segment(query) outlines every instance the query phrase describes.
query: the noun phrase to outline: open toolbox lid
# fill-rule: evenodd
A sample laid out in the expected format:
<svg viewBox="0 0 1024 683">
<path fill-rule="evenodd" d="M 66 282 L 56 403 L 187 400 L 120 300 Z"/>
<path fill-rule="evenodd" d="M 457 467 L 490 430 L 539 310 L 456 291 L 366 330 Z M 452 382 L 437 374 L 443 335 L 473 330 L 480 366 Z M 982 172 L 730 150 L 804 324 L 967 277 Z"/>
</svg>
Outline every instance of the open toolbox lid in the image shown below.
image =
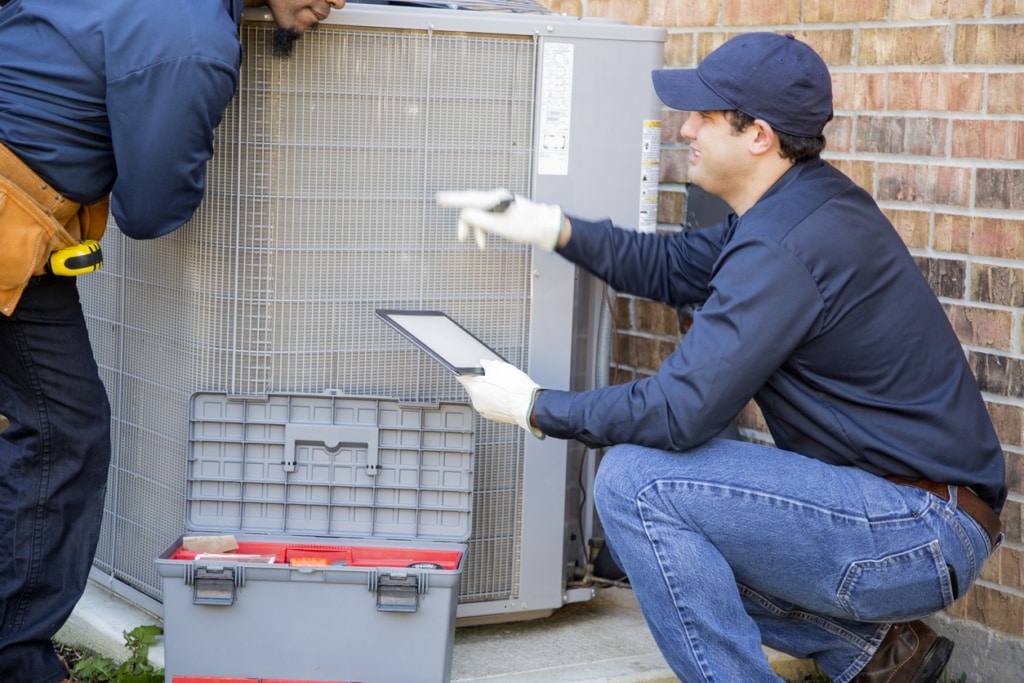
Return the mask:
<svg viewBox="0 0 1024 683">
<path fill-rule="evenodd" d="M 273 394 L 265 398 L 236 398 L 216 393 L 198 393 L 192 396 L 185 522 L 190 532 L 296 535 L 333 539 L 464 541 L 469 539 L 473 464 L 474 414 L 467 403 L 410 404 L 391 399 L 336 395 Z"/>
</svg>

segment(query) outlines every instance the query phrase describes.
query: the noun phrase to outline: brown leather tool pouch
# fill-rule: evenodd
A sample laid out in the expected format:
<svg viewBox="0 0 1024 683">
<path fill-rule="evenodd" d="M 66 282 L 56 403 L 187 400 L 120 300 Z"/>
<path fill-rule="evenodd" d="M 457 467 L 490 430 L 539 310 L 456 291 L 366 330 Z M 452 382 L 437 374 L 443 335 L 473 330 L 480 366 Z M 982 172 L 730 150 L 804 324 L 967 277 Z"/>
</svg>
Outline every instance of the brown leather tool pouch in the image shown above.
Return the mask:
<svg viewBox="0 0 1024 683">
<path fill-rule="evenodd" d="M 66 227 L 67 232 L 73 236 L 80 235 L 78 242 L 89 240 L 100 241 L 105 232 L 109 217 L 109 205 L 110 201 L 109 195 L 101 200 L 92 204 L 82 205 Z"/>
<path fill-rule="evenodd" d="M 49 186 L 4 146 L 0 143 L 0 313 L 9 316 L 13 313 L 24 290 L 32 276 L 44 273 L 50 255 L 53 251 L 78 244 L 84 239 L 100 239 L 106 227 L 109 204 L 109 196 L 93 204 L 84 206 L 66 198 Z"/>
</svg>

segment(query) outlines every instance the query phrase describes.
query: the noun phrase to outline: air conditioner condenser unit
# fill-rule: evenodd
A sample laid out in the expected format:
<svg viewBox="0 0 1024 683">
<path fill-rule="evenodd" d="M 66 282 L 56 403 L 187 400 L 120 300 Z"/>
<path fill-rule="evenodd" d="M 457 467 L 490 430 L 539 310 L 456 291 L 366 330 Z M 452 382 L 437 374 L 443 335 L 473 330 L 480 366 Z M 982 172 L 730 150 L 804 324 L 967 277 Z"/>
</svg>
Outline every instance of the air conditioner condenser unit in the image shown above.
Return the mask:
<svg viewBox="0 0 1024 683">
<path fill-rule="evenodd" d="M 247 10 L 241 28 L 244 55 L 238 92 L 217 132 L 205 200 L 189 224 L 169 236 L 146 243 L 126 239 L 112 225 L 103 244 L 106 267 L 80 281 L 90 332 L 113 408 L 113 455 L 103 529 L 93 577 L 150 610 L 160 612 L 161 587 L 153 561 L 181 534 L 194 510 L 238 523 L 238 532 L 251 522 L 269 532 L 319 535 L 335 533 L 338 500 L 303 498 L 283 486 L 279 498 L 244 466 L 235 474 L 208 471 L 191 454 L 197 439 L 197 395 L 205 407 L 243 401 L 298 405 L 321 396 L 376 397 L 416 407 L 469 401 L 453 376 L 373 316 L 375 308 L 443 310 L 543 386 L 585 388 L 601 382 L 609 340 L 604 295 L 599 285 L 559 257 L 491 237 L 485 251 L 455 239 L 455 212 L 434 205 L 436 191 L 503 187 L 584 217 L 610 217 L 620 226 L 652 230 L 656 226 L 660 108 L 649 73 L 662 65 L 665 30 L 563 16 L 420 8 L 350 3 L 304 36 L 287 59 L 270 54 L 274 24 L 265 10 Z M 471 526 L 457 609 L 461 622 L 541 617 L 566 603 L 589 599 L 593 589 L 577 581 L 595 523 L 587 492 L 595 458 L 576 443 L 528 437 L 522 430 L 475 417 L 471 477 Z M 410 501 L 391 506 L 403 529 L 418 528 L 415 515 L 432 514 L 432 525 L 444 525 L 444 517 L 424 501 L 423 482 L 410 482 Z M 276 440 L 272 424 L 237 435 L 241 453 Z M 386 533 L 373 512 L 356 527 L 376 537 Z M 204 494 L 231 484 L 241 492 L 237 501 Z"/>
</svg>

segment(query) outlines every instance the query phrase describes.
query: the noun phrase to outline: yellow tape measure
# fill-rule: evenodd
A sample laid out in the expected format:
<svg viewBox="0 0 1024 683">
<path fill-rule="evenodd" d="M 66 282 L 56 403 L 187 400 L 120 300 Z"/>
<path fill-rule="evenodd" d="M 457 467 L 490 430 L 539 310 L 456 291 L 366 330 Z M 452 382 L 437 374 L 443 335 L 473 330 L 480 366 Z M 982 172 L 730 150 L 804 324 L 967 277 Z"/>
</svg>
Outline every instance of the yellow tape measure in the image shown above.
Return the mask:
<svg viewBox="0 0 1024 683">
<path fill-rule="evenodd" d="M 103 257 L 99 242 L 95 240 L 86 240 L 77 245 L 57 250 L 51 254 L 48 265 L 48 269 L 53 275 L 68 276 L 77 276 L 92 272 L 102 267 Z"/>
</svg>

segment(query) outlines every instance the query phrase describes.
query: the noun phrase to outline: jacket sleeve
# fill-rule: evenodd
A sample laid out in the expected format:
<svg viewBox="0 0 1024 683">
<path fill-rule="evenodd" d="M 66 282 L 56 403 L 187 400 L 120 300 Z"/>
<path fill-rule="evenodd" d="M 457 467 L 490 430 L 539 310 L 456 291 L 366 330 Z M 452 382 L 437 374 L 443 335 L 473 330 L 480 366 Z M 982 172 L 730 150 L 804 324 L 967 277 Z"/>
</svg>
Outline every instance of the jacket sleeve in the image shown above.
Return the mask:
<svg viewBox="0 0 1024 683">
<path fill-rule="evenodd" d="M 533 415 L 537 426 L 548 436 L 575 439 L 594 447 L 626 442 L 679 452 L 693 448 L 720 433 L 806 337 L 820 329 L 823 304 L 813 277 L 793 255 L 774 244 L 753 241 L 729 247 L 721 258 L 708 286 L 709 295 L 677 348 L 666 358 L 656 375 L 624 384 L 582 392 L 544 390 L 538 394 Z M 661 284 L 649 289 L 661 291 L 672 286 Z"/>
<path fill-rule="evenodd" d="M 609 221 L 592 222 L 571 217 L 572 237 L 559 254 L 611 285 L 615 290 L 675 306 L 702 302 L 707 298 L 711 275 L 725 242 L 732 230 L 732 217 L 721 224 L 695 231 L 670 235 L 645 233 L 617 228 Z"/>
<path fill-rule="evenodd" d="M 108 85 L 108 108 L 113 146 L 118 175 L 112 190 L 112 212 L 120 229 L 128 236 L 139 239 L 155 238 L 175 230 L 190 219 L 204 196 L 207 164 L 213 153 L 213 133 L 233 95 L 237 84 L 237 68 L 217 60 L 201 57 L 189 57 L 159 63 L 131 73 Z"/>
</svg>

